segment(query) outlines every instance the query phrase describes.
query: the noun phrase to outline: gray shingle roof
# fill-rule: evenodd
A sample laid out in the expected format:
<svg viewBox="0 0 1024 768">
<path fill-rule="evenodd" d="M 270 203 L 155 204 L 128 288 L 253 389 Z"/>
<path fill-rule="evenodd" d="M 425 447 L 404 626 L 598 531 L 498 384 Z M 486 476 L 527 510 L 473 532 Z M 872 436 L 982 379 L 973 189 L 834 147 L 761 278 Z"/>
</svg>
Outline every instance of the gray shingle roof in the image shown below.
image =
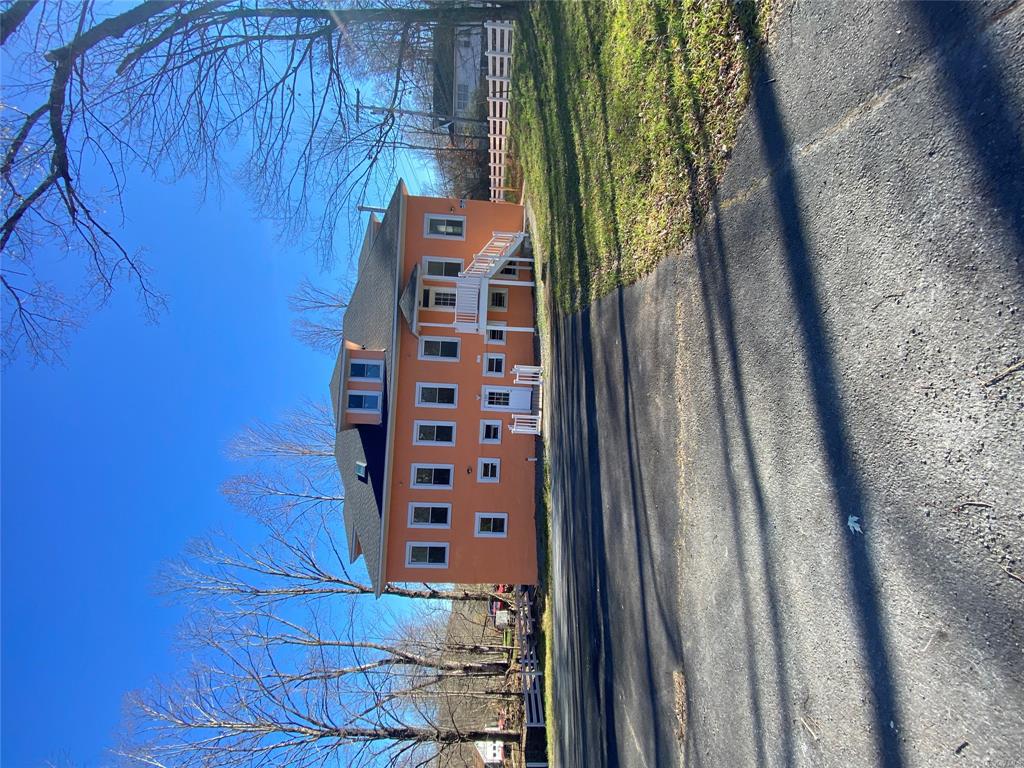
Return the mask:
<svg viewBox="0 0 1024 768">
<path fill-rule="evenodd" d="M 345 314 L 343 332 L 345 340 L 360 344 L 369 349 L 386 349 L 384 391 L 381 425 L 362 425 L 336 432 L 335 455 L 345 492 L 344 521 L 350 552 L 354 552 L 357 539 L 372 583 L 378 594 L 383 585 L 379 583 L 381 556 L 381 535 L 390 396 L 393 391 L 392 375 L 394 358 L 393 339 L 398 307 L 397 273 L 399 262 L 401 208 L 405 186 L 400 181 L 380 224 L 370 220 L 359 261 L 357 282 Z M 337 427 L 341 418 L 344 353 L 342 348 L 331 384 L 331 391 Z M 368 470 L 367 480 L 360 480 L 355 474 L 357 462 L 365 462 Z"/>
</svg>

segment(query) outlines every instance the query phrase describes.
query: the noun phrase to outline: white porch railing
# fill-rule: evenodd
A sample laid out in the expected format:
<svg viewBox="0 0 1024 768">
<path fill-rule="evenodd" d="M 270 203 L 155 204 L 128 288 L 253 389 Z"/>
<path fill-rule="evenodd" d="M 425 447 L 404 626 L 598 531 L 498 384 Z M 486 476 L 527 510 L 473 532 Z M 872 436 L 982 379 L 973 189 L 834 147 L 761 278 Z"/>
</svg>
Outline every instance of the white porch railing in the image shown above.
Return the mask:
<svg viewBox="0 0 1024 768">
<path fill-rule="evenodd" d="M 513 414 L 513 422 L 509 428 L 511 433 L 516 434 L 528 434 L 537 435 L 541 434 L 541 416 L 538 414 Z"/>
<path fill-rule="evenodd" d="M 513 367 L 512 371 L 515 377 L 515 384 L 542 385 L 542 370 L 540 366 L 518 364 Z"/>
<path fill-rule="evenodd" d="M 513 23 L 506 21 L 494 21 L 484 23 L 487 69 L 486 79 L 487 85 L 489 161 L 490 179 L 490 201 L 505 201 L 505 179 L 507 152 L 507 141 L 513 41 Z"/>
<path fill-rule="evenodd" d="M 461 278 L 457 280 L 456 289 L 455 323 L 457 327 L 461 325 L 478 325 L 481 284 L 480 278 Z"/>
</svg>

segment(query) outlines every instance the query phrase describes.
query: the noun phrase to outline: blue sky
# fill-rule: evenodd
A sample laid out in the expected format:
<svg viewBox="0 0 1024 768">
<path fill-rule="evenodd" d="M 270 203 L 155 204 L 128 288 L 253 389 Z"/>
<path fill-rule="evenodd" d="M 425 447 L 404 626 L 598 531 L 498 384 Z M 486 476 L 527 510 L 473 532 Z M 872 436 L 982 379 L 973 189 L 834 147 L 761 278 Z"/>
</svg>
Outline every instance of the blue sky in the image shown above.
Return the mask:
<svg viewBox="0 0 1024 768">
<path fill-rule="evenodd" d="M 272 420 L 304 398 L 324 396 L 334 362 L 291 338 L 287 297 L 304 275 L 319 276 L 314 257 L 278 242 L 271 226 L 252 213 L 244 193 L 234 187 L 200 207 L 191 184 L 164 185 L 136 175 L 129 179 L 123 240 L 146 247 L 156 286 L 168 296 L 169 308 L 157 324 L 146 324 L 132 290 L 121 290 L 74 338 L 63 367 L 32 367 L 23 359 L 2 372 L 2 742 L 0 761 L 7 768 L 32 768 L 60 756 L 79 768 L 100 766 L 120 720 L 123 694 L 175 669 L 172 641 L 180 613 L 153 592 L 153 579 L 162 562 L 179 554 L 188 540 L 217 528 L 250 537 L 249 523 L 223 501 L 217 488 L 237 469 L 224 456 L 224 445 L 242 426 L 256 419 Z M 427 173 L 407 158 L 398 165 L 413 193 L 423 189 Z M 348 262 L 348 242 L 339 242 L 339 269 Z"/>
</svg>

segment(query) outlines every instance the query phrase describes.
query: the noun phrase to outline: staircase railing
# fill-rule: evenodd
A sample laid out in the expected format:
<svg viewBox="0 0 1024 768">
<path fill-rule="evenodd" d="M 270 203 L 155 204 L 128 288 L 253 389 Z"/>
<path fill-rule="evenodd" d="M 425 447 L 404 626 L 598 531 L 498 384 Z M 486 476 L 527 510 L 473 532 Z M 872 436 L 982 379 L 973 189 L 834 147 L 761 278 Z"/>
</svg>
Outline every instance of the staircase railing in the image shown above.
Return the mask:
<svg viewBox="0 0 1024 768">
<path fill-rule="evenodd" d="M 484 324 L 481 320 L 486 319 L 488 290 L 488 282 L 515 256 L 525 240 L 525 232 L 493 232 L 490 240 L 474 257 L 468 267 L 459 273 L 456 285 L 455 329 L 462 333 L 484 333 Z"/>
</svg>

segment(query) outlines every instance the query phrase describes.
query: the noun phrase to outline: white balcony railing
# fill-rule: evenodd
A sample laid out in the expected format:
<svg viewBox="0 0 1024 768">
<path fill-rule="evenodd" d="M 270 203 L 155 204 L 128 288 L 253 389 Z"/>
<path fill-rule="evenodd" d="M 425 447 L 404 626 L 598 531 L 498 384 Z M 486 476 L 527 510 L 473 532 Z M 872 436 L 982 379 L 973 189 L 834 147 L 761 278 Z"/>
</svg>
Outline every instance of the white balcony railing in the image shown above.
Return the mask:
<svg viewBox="0 0 1024 768">
<path fill-rule="evenodd" d="M 540 366 L 518 364 L 513 367 L 512 371 L 515 377 L 515 384 L 526 384 L 540 386 L 542 383 L 542 370 Z"/>
<path fill-rule="evenodd" d="M 456 288 L 455 329 L 461 333 L 484 333 L 487 310 L 489 280 L 499 273 L 514 257 L 517 262 L 532 261 L 519 253 L 526 236 L 524 232 L 493 232 L 490 240 L 474 257 L 471 263 L 458 275 Z"/>
<path fill-rule="evenodd" d="M 539 435 L 541 432 L 541 418 L 540 414 L 512 414 L 513 422 L 509 428 L 512 434 L 526 434 Z"/>
</svg>

